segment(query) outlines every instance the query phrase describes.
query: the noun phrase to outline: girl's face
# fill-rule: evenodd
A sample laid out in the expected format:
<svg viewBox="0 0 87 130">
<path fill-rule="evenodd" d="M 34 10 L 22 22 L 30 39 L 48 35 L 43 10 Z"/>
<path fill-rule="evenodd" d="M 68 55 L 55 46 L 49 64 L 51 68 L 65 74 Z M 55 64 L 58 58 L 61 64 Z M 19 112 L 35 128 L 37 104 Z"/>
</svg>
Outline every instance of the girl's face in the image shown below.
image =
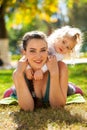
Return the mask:
<svg viewBox="0 0 87 130">
<path fill-rule="evenodd" d="M 26 49 L 25 54 L 28 60 L 29 64 L 32 68 L 32 69 L 36 70 L 41 69 L 41 68 L 45 63 L 47 60 L 48 55 L 47 44 L 44 40 L 40 39 L 31 39 L 30 41 L 26 41 L 28 42 L 27 45 Z"/>
<path fill-rule="evenodd" d="M 70 53 L 74 47 L 76 43 L 75 43 L 74 39 L 73 41 L 71 37 L 69 37 L 65 36 L 65 37 L 58 39 L 57 42 L 54 43 L 54 47 L 56 52 L 59 53 L 63 54 Z"/>
</svg>

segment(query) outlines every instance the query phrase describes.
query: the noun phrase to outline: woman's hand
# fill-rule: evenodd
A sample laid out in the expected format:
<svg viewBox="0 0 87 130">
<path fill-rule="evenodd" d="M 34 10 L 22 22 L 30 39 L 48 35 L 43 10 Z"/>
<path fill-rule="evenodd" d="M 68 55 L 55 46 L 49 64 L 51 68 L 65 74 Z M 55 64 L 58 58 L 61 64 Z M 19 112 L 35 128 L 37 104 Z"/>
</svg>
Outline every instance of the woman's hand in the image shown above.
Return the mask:
<svg viewBox="0 0 87 130">
<path fill-rule="evenodd" d="M 28 65 L 25 71 L 25 72 L 27 79 L 32 80 L 33 78 L 34 73 L 32 69 L 33 68 L 28 67 L 30 66 Z"/>
<path fill-rule="evenodd" d="M 20 73 L 24 73 L 25 70 L 28 64 L 27 58 L 24 56 L 19 60 L 17 68 L 17 71 Z"/>
<path fill-rule="evenodd" d="M 47 64 L 48 70 L 51 72 L 49 73 L 56 74 L 54 73 L 58 72 L 58 65 L 56 57 L 51 55 L 51 56 L 48 57 Z"/>
</svg>

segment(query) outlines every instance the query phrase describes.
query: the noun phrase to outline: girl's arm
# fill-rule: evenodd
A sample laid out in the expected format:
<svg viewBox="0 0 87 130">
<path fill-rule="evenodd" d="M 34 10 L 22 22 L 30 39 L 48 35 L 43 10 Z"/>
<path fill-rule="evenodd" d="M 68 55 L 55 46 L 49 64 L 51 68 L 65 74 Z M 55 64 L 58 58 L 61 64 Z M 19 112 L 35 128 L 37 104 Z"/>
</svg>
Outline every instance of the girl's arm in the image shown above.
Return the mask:
<svg viewBox="0 0 87 130">
<path fill-rule="evenodd" d="M 34 108 L 34 101 L 29 90 L 24 77 L 24 72 L 27 65 L 27 63 L 26 59 L 24 59 L 22 58 L 19 62 L 17 68 L 14 72 L 13 74 L 13 78 L 17 93 L 18 101 L 19 104 L 22 109 L 26 111 L 30 110 L 31 112 Z"/>
<path fill-rule="evenodd" d="M 67 88 L 67 79 L 68 78 L 64 79 L 61 79 L 61 77 L 63 74 L 67 73 L 67 72 L 67 68 L 66 70 L 64 64 L 63 66 L 62 64 L 62 68 L 65 72 L 66 71 L 65 73 L 63 72 L 62 74 L 60 70 L 60 65 L 58 65 L 57 61 L 55 56 L 50 56 L 50 58 L 48 60 L 47 64 L 50 74 L 50 89 L 49 98 L 50 104 L 53 108 L 54 107 L 64 106 L 66 102 Z M 64 75 L 63 78 L 65 78 Z M 66 76 L 67 77 L 67 74 Z"/>
</svg>

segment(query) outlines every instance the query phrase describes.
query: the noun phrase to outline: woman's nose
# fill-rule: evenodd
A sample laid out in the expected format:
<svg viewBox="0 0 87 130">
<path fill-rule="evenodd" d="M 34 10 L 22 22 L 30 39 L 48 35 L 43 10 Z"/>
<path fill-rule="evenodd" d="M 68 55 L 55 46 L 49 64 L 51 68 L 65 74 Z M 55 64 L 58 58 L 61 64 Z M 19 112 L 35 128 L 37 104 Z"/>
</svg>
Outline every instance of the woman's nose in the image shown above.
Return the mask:
<svg viewBox="0 0 87 130">
<path fill-rule="evenodd" d="M 41 58 L 41 53 L 37 53 L 37 57 L 40 58 Z"/>
</svg>

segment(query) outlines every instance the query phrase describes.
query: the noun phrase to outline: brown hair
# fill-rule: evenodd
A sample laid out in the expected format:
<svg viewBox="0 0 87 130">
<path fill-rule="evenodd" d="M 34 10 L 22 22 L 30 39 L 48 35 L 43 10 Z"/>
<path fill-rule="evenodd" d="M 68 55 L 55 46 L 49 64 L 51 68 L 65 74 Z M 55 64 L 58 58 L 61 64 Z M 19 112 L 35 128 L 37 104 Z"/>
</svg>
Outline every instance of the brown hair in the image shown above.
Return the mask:
<svg viewBox="0 0 87 130">
<path fill-rule="evenodd" d="M 33 31 L 25 33 L 25 35 L 24 35 L 22 40 L 23 42 L 22 41 L 23 49 L 26 50 L 27 45 L 27 41 L 31 41 L 29 40 L 36 38 L 37 39 L 41 39 L 45 41 L 47 43 L 46 37 L 47 38 L 45 34 L 43 32 L 39 31 Z"/>
</svg>

